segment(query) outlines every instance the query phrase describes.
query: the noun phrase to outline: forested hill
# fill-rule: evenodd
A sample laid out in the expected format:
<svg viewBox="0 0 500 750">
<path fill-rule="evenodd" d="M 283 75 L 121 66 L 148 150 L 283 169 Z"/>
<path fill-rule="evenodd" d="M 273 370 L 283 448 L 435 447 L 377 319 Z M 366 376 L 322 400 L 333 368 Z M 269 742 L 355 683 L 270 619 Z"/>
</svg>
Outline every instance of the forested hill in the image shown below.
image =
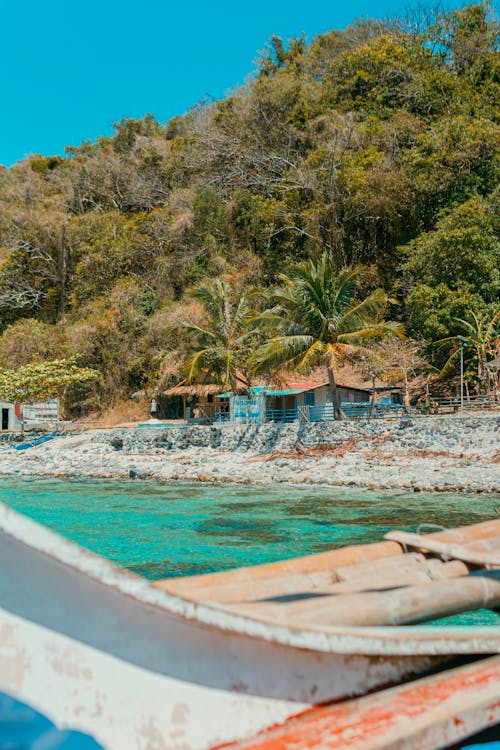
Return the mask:
<svg viewBox="0 0 500 750">
<path fill-rule="evenodd" d="M 434 341 L 460 331 L 456 319 L 497 306 L 500 275 L 498 160 L 500 68 L 498 54 L 498 29 L 486 5 L 473 5 L 427 21 L 421 16 L 388 23 L 366 20 L 306 41 L 272 38 L 249 83 L 220 101 L 203 103 L 162 126 L 149 114 L 141 120 L 121 120 L 112 136 L 67 149 L 65 157 L 36 156 L 0 172 L 0 368 L 14 367 L 43 359 L 72 356 L 82 365 L 99 369 L 103 375 L 99 398 L 109 402 L 158 379 L 176 375 L 177 364 L 169 354 L 178 344 L 171 327 L 197 310 L 187 291 L 195 282 L 225 275 L 237 275 L 240 283 L 267 285 L 294 260 L 317 256 L 327 248 L 342 266 L 363 264 L 363 292 L 381 286 L 401 303 L 391 313 L 406 324 L 409 336 Z"/>
</svg>

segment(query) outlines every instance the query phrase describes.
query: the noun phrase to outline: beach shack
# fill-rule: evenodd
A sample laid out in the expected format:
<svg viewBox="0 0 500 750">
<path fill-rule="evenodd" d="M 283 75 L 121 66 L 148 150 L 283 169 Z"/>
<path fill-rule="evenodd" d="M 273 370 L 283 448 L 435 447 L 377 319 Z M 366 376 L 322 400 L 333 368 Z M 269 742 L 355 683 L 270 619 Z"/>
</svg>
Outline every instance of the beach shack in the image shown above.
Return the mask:
<svg viewBox="0 0 500 750">
<path fill-rule="evenodd" d="M 328 382 L 300 382 L 275 385 L 267 385 L 251 386 L 246 393 L 237 394 L 227 393 L 216 396 L 217 400 L 224 398 L 229 399 L 229 407 L 227 417 L 229 421 L 240 423 L 285 422 L 302 421 L 319 421 L 327 419 L 333 419 L 334 413 L 330 390 Z M 366 389 L 344 385 L 337 385 L 341 402 L 346 406 L 352 404 L 369 405 L 371 392 Z"/>
<path fill-rule="evenodd" d="M 207 376 L 202 376 L 193 383 L 187 383 L 185 380 L 164 392 L 165 397 L 181 397 L 183 401 L 183 414 L 186 421 L 197 423 L 204 423 L 230 421 L 231 413 L 231 405 L 230 396 L 235 397 L 248 389 L 248 384 L 243 375 L 237 377 L 236 392 L 228 392 L 227 386 L 209 381 Z"/>
<path fill-rule="evenodd" d="M 60 417 L 60 408 L 58 399 L 49 399 L 41 401 L 20 403 L 15 401 L 15 403 L 0 401 L 1 431 L 14 431 L 21 430 L 23 425 L 29 428 L 43 426 L 47 424 L 57 424 Z"/>
<path fill-rule="evenodd" d="M 182 396 L 184 403 L 184 418 L 191 423 L 207 423 L 222 422 L 246 424 L 261 424 L 265 422 L 314 422 L 334 419 L 334 410 L 329 382 L 304 379 L 291 382 L 249 386 L 242 377 L 238 391 L 228 389 L 219 384 L 204 382 L 189 384 L 183 382 L 164 392 L 169 397 Z M 337 389 L 342 407 L 348 417 L 361 418 L 391 415 L 395 409 L 401 412 L 401 401 L 399 391 L 382 386 L 371 388 L 338 383 Z"/>
<path fill-rule="evenodd" d="M 307 421 L 320 421 L 326 419 L 333 419 L 334 413 L 330 387 L 328 382 L 316 382 L 318 383 L 294 384 L 289 384 L 285 387 L 278 386 L 269 388 L 266 392 L 266 421 L 277 421 L 286 422 L 298 420 Z M 337 384 L 337 389 L 341 403 L 344 405 L 369 403 L 370 397 L 370 390 L 342 384 Z"/>
<path fill-rule="evenodd" d="M 22 404 L 22 418 L 26 426 L 33 427 L 48 425 L 54 425 L 58 423 L 60 419 L 60 404 L 57 398 L 39 401 L 27 402 Z"/>
</svg>

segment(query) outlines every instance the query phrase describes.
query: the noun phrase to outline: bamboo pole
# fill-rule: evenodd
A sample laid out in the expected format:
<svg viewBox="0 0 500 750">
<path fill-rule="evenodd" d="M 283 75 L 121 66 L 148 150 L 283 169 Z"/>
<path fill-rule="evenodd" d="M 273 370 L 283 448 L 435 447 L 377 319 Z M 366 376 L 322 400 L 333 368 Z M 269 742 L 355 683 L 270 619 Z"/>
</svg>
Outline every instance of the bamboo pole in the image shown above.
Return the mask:
<svg viewBox="0 0 500 750">
<path fill-rule="evenodd" d="M 307 612 L 290 612 L 289 617 L 295 622 L 311 622 L 315 624 L 369 626 L 400 625 L 413 624 L 485 608 L 495 608 L 500 606 L 500 576 L 492 572 L 484 572 L 462 577 L 394 590 L 383 593 L 366 593 L 324 598 L 310 604 Z"/>
<path fill-rule="evenodd" d="M 395 531 L 387 533 L 384 537 L 385 539 L 398 542 L 403 545 L 420 550 L 436 553 L 443 556 L 460 560 L 471 564 L 480 565 L 500 566 L 500 546 L 492 547 L 485 546 L 478 541 L 474 545 L 459 544 L 446 542 L 407 532 Z"/>
</svg>

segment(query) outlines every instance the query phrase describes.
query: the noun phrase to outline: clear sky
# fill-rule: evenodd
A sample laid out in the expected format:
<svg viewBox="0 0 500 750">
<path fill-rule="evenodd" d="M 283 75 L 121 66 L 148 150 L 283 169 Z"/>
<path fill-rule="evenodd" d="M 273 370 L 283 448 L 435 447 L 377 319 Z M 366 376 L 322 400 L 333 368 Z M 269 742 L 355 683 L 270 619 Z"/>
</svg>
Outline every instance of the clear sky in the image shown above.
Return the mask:
<svg viewBox="0 0 500 750">
<path fill-rule="evenodd" d="M 257 53 L 273 33 L 288 39 L 304 32 L 309 37 L 332 28 L 343 28 L 356 18 L 366 16 L 386 17 L 397 12 L 405 4 L 400 0 L 281 0 L 254 0 L 250 3 L 237 0 L 84 0 L 4 0 L 0 4 L 0 67 L 3 79 L 0 125 L 0 163 L 9 165 L 31 153 L 53 154 L 62 153 L 65 145 L 77 145 L 82 141 L 111 133 L 113 122 L 125 117 L 140 117 L 150 111 L 161 123 L 182 112 L 207 95 L 216 98 L 242 83 L 253 68 Z"/>
</svg>

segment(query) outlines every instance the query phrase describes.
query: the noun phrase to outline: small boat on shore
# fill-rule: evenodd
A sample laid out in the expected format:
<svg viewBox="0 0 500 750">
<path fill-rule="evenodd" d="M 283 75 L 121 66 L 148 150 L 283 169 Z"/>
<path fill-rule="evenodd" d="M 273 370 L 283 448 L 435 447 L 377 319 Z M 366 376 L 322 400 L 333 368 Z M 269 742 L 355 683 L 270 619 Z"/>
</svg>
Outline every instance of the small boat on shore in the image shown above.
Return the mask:
<svg viewBox="0 0 500 750">
<path fill-rule="evenodd" d="M 500 721 L 500 657 L 483 658 L 500 652 L 500 627 L 420 624 L 463 612 L 500 607 L 500 520 L 426 534 L 392 531 L 378 543 L 357 545 L 295 559 L 217 573 L 151 582 L 125 571 L 0 504 L 0 690 L 40 710 L 57 725 L 89 733 L 108 750 L 183 748 L 213 748 L 231 743 L 249 748 L 261 732 L 279 726 L 286 728 L 303 717 L 330 725 L 329 737 L 341 718 L 329 704 L 342 701 L 346 711 L 384 714 L 388 706 L 411 705 L 414 717 L 430 696 L 443 695 L 442 710 L 428 713 L 430 745 L 418 738 L 401 744 L 359 743 L 352 748 L 438 748 Z M 474 713 L 474 720 L 458 714 L 450 692 L 462 691 L 467 710 Z M 268 748 L 288 747 L 285 734 L 270 736 Z M 310 742 L 299 747 L 328 747 L 324 736 L 316 741 L 309 725 Z M 448 670 L 456 656 L 477 660 L 470 665 Z M 378 691 L 379 704 L 366 694 Z M 420 677 L 433 670 L 441 677 Z M 348 747 L 341 737 L 334 747 Z"/>
<path fill-rule="evenodd" d="M 53 439 L 58 436 L 58 429 L 57 429 L 48 434 L 40 436 L 31 440 L 16 444 L 12 444 L 16 451 L 23 451 L 28 449 L 45 443 Z"/>
</svg>

